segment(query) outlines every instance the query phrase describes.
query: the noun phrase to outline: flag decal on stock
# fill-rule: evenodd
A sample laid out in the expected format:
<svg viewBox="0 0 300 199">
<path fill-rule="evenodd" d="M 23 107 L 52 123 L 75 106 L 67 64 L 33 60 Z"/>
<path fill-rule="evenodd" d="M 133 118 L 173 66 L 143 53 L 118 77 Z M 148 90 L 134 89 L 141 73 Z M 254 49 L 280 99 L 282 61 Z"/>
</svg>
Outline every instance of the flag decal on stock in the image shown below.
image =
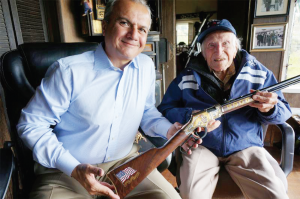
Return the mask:
<svg viewBox="0 0 300 199">
<path fill-rule="evenodd" d="M 125 186 L 125 188 L 128 183 L 132 183 L 130 182 L 135 179 L 139 176 L 139 172 L 138 172 L 130 167 L 129 167 L 125 168 L 126 169 L 120 171 L 120 172 L 116 174 L 116 176 Z M 128 181 L 126 180 L 131 179 Z"/>
</svg>

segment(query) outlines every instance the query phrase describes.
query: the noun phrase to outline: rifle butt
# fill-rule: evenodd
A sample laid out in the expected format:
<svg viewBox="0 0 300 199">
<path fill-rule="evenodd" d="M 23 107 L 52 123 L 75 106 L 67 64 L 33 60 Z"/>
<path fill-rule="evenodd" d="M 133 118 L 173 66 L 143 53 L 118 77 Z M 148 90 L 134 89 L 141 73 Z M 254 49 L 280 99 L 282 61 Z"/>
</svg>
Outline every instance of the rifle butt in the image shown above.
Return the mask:
<svg viewBox="0 0 300 199">
<path fill-rule="evenodd" d="M 176 136 L 172 137 L 165 145 L 159 148 L 153 148 L 132 159 L 116 168 L 115 168 L 107 173 L 107 176 L 110 180 L 115 188 L 117 194 L 119 195 L 120 199 L 124 199 L 127 194 L 129 193 L 141 182 L 160 164 L 179 146 L 189 137 L 183 130 L 179 130 L 176 134 Z"/>
<path fill-rule="evenodd" d="M 141 182 L 165 159 L 165 158 L 162 157 L 160 158 L 156 156 L 160 153 L 160 149 L 156 148 L 153 148 L 123 164 L 107 173 L 107 176 L 110 180 L 115 188 L 117 195 L 119 195 L 120 199 L 123 199 L 130 192 Z M 151 158 L 155 156 L 155 159 Z"/>
</svg>

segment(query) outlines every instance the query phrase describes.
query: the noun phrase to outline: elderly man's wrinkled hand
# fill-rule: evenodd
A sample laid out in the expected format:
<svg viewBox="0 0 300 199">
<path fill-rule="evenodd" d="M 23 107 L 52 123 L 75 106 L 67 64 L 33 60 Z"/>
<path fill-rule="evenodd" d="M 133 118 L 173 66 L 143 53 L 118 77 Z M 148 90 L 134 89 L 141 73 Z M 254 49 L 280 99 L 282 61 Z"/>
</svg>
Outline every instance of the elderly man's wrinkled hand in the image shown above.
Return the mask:
<svg viewBox="0 0 300 199">
<path fill-rule="evenodd" d="M 72 172 L 71 176 L 77 180 L 88 192 L 89 194 L 94 195 L 103 195 L 108 196 L 113 199 L 119 199 L 119 196 L 112 191 L 115 187 L 105 182 L 100 182 L 94 177 L 98 176 L 102 176 L 104 175 L 104 171 L 100 168 L 93 166 L 89 164 L 78 164 Z"/>
<path fill-rule="evenodd" d="M 274 108 L 274 107 L 278 102 L 278 96 L 276 93 L 272 93 L 264 91 L 257 91 L 252 97 L 255 102 L 249 105 L 250 106 L 256 108 L 258 108 L 259 111 L 265 113 L 269 112 L 270 110 Z M 254 90 L 251 90 L 251 92 L 254 92 Z"/>
</svg>

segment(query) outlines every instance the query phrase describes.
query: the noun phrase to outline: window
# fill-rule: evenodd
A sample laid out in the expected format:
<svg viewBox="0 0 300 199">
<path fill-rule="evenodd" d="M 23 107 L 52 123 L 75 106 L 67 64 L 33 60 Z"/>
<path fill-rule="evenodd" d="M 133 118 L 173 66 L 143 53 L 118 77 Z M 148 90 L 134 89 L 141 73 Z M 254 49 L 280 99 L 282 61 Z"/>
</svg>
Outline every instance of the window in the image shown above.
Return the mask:
<svg viewBox="0 0 300 199">
<path fill-rule="evenodd" d="M 295 2 L 294 16 L 292 24 L 292 30 L 289 50 L 288 65 L 286 73 L 286 79 L 288 79 L 295 76 L 300 75 L 300 39 L 299 35 L 300 29 L 300 0 L 299 0 Z M 284 92 L 299 93 L 300 91 L 300 85 L 298 84 L 291 87 Z"/>
<path fill-rule="evenodd" d="M 195 20 L 189 20 L 187 21 L 180 21 L 176 23 L 176 38 L 177 50 L 176 48 L 177 53 L 185 52 L 188 51 L 189 48 L 194 39 L 195 35 L 195 24 L 201 24 Z"/>
<path fill-rule="evenodd" d="M 189 28 L 189 24 L 187 23 L 178 23 L 176 24 L 177 40 L 177 46 L 180 42 L 182 45 L 184 42 L 186 46 L 188 44 Z"/>
<path fill-rule="evenodd" d="M 299 35 L 300 29 L 300 2 L 299 0 L 296 2 L 295 9 L 293 23 L 292 31 L 292 35 L 291 39 L 289 56 L 288 63 L 289 65 L 287 71 L 286 77 L 287 79 L 293 77 L 297 75 L 300 75 L 300 39 Z"/>
</svg>

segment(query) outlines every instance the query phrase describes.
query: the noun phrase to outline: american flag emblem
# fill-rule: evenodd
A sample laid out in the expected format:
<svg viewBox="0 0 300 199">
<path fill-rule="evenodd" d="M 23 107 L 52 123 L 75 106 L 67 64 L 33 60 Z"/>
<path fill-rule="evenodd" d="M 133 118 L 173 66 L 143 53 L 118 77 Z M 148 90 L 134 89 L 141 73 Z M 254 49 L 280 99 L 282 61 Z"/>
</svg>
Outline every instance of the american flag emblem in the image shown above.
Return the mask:
<svg viewBox="0 0 300 199">
<path fill-rule="evenodd" d="M 219 25 L 220 23 L 220 21 L 218 20 L 213 20 L 207 23 L 207 28 L 208 28 Z"/>
<path fill-rule="evenodd" d="M 119 180 L 123 183 L 127 180 L 133 175 L 137 172 L 137 171 L 131 168 L 132 167 L 128 167 L 118 173 L 116 175 Z"/>
</svg>

